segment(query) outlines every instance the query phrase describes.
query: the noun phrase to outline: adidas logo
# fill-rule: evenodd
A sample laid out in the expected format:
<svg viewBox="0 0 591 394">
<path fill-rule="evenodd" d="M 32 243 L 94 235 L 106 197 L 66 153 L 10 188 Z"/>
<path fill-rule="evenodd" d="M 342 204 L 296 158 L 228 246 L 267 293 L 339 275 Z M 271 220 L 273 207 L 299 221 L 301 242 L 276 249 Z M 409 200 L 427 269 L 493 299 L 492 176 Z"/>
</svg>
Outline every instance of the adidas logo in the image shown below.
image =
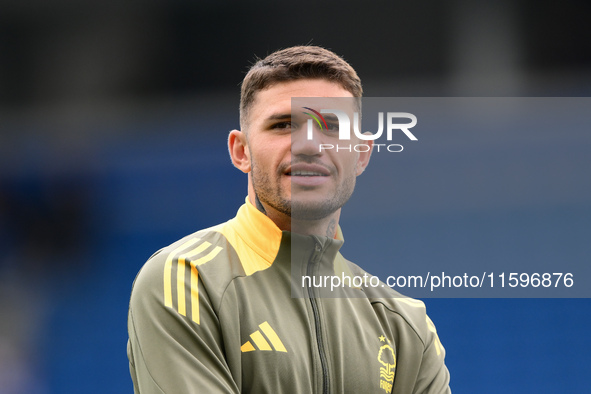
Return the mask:
<svg viewBox="0 0 591 394">
<path fill-rule="evenodd" d="M 257 330 L 250 335 L 252 342 L 248 341 L 241 346 L 241 352 L 248 352 L 257 350 L 266 351 L 270 351 L 274 350 L 280 352 L 288 352 L 276 332 L 272 328 L 269 323 L 266 321 L 259 325 L 260 330 Z M 257 348 L 252 344 L 253 341 Z"/>
</svg>

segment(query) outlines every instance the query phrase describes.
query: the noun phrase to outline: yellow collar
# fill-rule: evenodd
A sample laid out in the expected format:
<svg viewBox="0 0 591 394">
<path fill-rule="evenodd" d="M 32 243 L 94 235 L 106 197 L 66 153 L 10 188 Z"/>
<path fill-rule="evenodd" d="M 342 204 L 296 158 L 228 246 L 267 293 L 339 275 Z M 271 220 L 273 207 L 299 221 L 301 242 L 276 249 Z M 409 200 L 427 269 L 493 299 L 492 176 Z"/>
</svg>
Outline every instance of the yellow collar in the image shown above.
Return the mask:
<svg viewBox="0 0 591 394">
<path fill-rule="evenodd" d="M 280 245 L 282 236 L 282 232 L 273 221 L 251 204 L 247 196 L 244 205 L 241 206 L 232 222 L 232 226 L 238 236 L 269 263 L 272 263 L 277 255 Z"/>
<path fill-rule="evenodd" d="M 254 206 L 246 196 L 245 204 L 240 207 L 235 218 L 228 223 L 232 228 L 234 236 L 238 237 L 259 255 L 265 259 L 270 265 L 276 257 L 279 250 L 282 237 L 282 232 L 273 221 Z M 344 240 L 340 226 L 337 226 L 337 231 L 335 239 L 343 241 Z"/>
</svg>

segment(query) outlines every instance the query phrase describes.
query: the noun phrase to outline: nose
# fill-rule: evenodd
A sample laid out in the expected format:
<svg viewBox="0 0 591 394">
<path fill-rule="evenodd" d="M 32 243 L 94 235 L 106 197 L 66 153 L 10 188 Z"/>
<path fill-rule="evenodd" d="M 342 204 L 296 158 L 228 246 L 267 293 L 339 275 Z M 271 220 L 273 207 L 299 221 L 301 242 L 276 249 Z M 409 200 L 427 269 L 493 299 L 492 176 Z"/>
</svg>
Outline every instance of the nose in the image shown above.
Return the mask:
<svg viewBox="0 0 591 394">
<path fill-rule="evenodd" d="M 322 144 L 322 132 L 312 119 L 308 119 L 306 123 L 304 123 L 302 127 L 297 128 L 296 130 L 292 130 L 291 139 L 291 153 L 295 156 L 299 155 L 312 156 L 316 156 L 321 155 L 320 145 Z"/>
</svg>

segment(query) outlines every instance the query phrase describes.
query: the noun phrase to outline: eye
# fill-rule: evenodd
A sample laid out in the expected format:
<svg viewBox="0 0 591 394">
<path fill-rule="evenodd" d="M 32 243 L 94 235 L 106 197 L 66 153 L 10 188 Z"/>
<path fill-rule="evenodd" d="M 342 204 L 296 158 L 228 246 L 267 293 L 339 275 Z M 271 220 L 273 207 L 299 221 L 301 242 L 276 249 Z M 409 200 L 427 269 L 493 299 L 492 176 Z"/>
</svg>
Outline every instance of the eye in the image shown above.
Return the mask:
<svg viewBox="0 0 591 394">
<path fill-rule="evenodd" d="M 280 131 L 289 132 L 295 131 L 299 127 L 298 123 L 292 120 L 288 120 L 290 121 L 281 121 L 271 124 L 270 129 L 280 132 Z"/>
<path fill-rule="evenodd" d="M 337 122 L 327 122 L 328 130 L 329 131 L 334 132 L 338 132 L 339 130 L 339 123 Z"/>
<path fill-rule="evenodd" d="M 271 128 L 274 129 L 291 129 L 292 127 L 292 122 L 290 121 L 281 121 L 283 122 L 278 122 L 271 125 Z"/>
</svg>

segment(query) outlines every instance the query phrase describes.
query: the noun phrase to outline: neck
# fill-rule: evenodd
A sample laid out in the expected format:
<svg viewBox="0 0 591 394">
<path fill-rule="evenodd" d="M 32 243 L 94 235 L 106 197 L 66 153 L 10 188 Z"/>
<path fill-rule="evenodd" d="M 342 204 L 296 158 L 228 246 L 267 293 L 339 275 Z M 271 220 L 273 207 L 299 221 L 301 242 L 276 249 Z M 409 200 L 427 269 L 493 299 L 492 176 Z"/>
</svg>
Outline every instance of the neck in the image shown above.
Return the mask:
<svg viewBox="0 0 591 394">
<path fill-rule="evenodd" d="M 295 233 L 306 235 L 312 235 L 325 236 L 331 238 L 335 238 L 340 212 L 337 211 L 326 218 L 318 220 L 299 220 L 291 219 L 291 231 Z"/>
<path fill-rule="evenodd" d="M 336 211 L 324 218 L 316 220 L 308 220 L 294 219 L 288 215 L 282 213 L 263 203 L 255 196 L 251 201 L 256 208 L 272 220 L 278 227 L 281 231 L 288 231 L 304 235 L 314 235 L 323 236 L 331 238 L 335 238 L 340 216 L 340 208 Z"/>
<path fill-rule="evenodd" d="M 323 236 L 331 238 L 335 238 L 338 225 L 338 221 L 340 216 L 340 210 L 335 212 L 327 217 L 319 220 L 304 220 L 294 219 L 289 216 L 268 208 L 263 208 L 263 210 L 258 209 L 270 218 L 281 230 L 306 235 L 314 235 Z"/>
</svg>

